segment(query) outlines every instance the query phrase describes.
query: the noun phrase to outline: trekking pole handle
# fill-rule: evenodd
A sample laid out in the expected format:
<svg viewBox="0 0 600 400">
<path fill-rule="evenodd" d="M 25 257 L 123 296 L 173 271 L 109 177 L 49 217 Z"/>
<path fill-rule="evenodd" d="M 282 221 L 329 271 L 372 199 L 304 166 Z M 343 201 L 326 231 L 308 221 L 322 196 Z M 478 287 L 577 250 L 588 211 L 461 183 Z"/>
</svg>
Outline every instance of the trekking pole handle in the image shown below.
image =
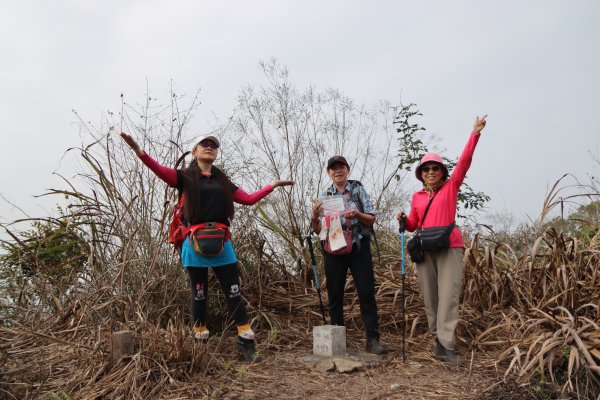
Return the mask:
<svg viewBox="0 0 600 400">
<path fill-rule="evenodd" d="M 403 217 L 399 219 L 399 232 L 402 233 L 405 231 L 405 216 L 403 216 Z"/>
</svg>

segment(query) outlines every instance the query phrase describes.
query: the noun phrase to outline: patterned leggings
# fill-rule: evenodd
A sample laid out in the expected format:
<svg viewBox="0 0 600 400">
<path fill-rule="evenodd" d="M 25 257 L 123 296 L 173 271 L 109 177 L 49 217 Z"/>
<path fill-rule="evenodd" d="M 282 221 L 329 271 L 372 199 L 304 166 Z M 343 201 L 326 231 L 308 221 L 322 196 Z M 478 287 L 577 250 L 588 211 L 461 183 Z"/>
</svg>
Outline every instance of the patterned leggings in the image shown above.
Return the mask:
<svg viewBox="0 0 600 400">
<path fill-rule="evenodd" d="M 232 315 L 237 326 L 248 324 L 249 319 L 240 293 L 239 272 L 236 263 L 226 265 L 212 268 L 221 285 L 221 287 L 226 298 L 230 315 Z M 192 315 L 195 326 L 206 325 L 206 309 L 208 294 L 208 268 L 202 267 L 186 267 L 189 277 L 191 292 L 191 301 Z"/>
</svg>

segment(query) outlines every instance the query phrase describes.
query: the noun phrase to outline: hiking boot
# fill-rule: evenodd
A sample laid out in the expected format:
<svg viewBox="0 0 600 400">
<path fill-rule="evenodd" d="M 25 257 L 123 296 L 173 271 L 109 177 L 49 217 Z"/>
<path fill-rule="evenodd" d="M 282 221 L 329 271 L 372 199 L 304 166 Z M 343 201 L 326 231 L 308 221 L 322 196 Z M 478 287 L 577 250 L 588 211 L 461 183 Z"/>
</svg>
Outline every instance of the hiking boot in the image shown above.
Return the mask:
<svg viewBox="0 0 600 400">
<path fill-rule="evenodd" d="M 457 354 L 455 350 L 451 350 L 447 349 L 436 339 L 435 355 L 439 360 L 444 361 L 450 364 L 454 364 L 460 367 L 464 365 L 463 359 Z"/>
<path fill-rule="evenodd" d="M 380 355 L 386 354 L 390 351 L 389 350 L 380 344 L 379 339 L 375 337 L 370 337 L 372 338 L 367 338 L 366 351 L 373 354 Z"/>
<path fill-rule="evenodd" d="M 434 353 L 436 357 L 436 358 L 441 359 L 439 358 L 445 355 L 445 349 L 437 339 L 437 337 L 435 341 L 436 343 L 435 349 Z"/>
<path fill-rule="evenodd" d="M 243 338 L 238 335 L 238 339 L 236 343 L 236 347 L 240 350 L 243 356 L 245 361 L 253 362 L 261 360 L 256 351 L 255 345 L 255 341 Z"/>
</svg>

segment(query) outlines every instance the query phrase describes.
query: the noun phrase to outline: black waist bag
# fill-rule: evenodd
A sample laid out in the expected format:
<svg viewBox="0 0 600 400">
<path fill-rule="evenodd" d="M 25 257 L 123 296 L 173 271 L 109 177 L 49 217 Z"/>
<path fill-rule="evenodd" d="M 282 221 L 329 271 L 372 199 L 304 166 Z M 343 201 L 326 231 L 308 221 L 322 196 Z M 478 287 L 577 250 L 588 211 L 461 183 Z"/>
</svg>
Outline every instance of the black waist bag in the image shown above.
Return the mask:
<svg viewBox="0 0 600 400">
<path fill-rule="evenodd" d="M 447 226 L 443 226 L 424 228 L 420 228 L 416 231 L 414 236 L 407 243 L 407 249 L 411 259 L 414 263 L 419 263 L 425 260 L 424 251 L 433 251 L 448 248 L 450 244 L 450 235 L 454 228 L 455 224 L 453 223 Z"/>
<path fill-rule="evenodd" d="M 453 230 L 455 226 L 454 222 L 447 226 L 439 226 L 433 227 L 423 228 L 416 234 L 420 239 L 420 244 L 421 248 L 425 251 L 432 250 L 438 250 L 448 248 L 450 244 L 450 235 Z"/>
<path fill-rule="evenodd" d="M 450 235 L 455 226 L 455 222 L 453 222 L 447 226 L 440 226 L 424 228 L 420 228 L 423 224 L 433 200 L 437 194 L 437 191 L 430 199 L 420 223 L 413 237 L 407 243 L 407 249 L 411 259 L 414 263 L 419 263 L 425 260 L 424 251 L 440 250 L 441 249 L 448 248 L 450 244 Z"/>
</svg>

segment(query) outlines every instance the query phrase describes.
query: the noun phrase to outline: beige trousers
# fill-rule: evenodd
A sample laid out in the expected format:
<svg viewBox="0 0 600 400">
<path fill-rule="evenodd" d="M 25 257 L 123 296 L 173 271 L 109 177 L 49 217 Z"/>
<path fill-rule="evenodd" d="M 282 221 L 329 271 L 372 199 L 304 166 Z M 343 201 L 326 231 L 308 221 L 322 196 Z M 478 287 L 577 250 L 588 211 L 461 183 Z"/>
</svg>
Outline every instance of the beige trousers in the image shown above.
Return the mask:
<svg viewBox="0 0 600 400">
<path fill-rule="evenodd" d="M 417 270 L 419 286 L 424 299 L 425 308 L 430 332 L 446 349 L 455 350 L 455 331 L 459 318 L 459 302 L 464 268 L 462 248 L 449 248 L 439 251 L 431 251 L 425 252 L 425 260 L 417 265 Z"/>
</svg>

